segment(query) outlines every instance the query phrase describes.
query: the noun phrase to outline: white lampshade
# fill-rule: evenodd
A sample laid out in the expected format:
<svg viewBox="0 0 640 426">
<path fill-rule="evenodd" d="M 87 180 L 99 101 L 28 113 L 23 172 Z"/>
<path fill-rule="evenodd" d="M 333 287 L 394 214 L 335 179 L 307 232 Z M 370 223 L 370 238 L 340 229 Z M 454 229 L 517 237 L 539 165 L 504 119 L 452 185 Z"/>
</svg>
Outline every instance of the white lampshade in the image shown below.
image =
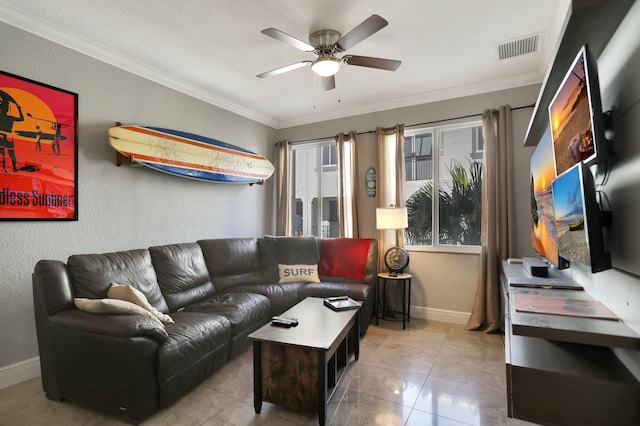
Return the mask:
<svg viewBox="0 0 640 426">
<path fill-rule="evenodd" d="M 313 63 L 312 68 L 313 71 L 320 76 L 325 77 L 333 76 L 337 73 L 340 68 L 340 62 L 334 59 L 323 59 L 317 61 Z"/>
<path fill-rule="evenodd" d="M 404 229 L 408 227 L 408 219 L 406 207 L 391 207 L 387 208 L 376 208 L 376 228 L 380 230 L 386 229 L 391 230 Z"/>
</svg>

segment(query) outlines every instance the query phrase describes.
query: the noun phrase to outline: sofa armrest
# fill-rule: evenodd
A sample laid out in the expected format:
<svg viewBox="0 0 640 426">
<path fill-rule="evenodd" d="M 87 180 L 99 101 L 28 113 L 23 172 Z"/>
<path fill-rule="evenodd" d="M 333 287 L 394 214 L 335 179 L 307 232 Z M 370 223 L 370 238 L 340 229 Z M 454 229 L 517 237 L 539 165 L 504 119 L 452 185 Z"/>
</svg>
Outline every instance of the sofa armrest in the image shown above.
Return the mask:
<svg viewBox="0 0 640 426">
<path fill-rule="evenodd" d="M 52 343 L 41 362 L 43 385 L 48 399 L 67 400 L 96 409 L 134 424 L 138 424 L 157 410 L 160 396 L 157 374 L 157 359 L 158 349 L 164 342 L 159 341 L 161 325 L 148 324 L 148 319 L 138 315 L 105 315 L 88 313 L 74 309 L 68 309 L 49 316 L 46 333 Z"/>
<path fill-rule="evenodd" d="M 110 315 L 89 313 L 75 309 L 67 309 L 49 317 L 51 325 L 64 328 L 73 329 L 77 331 L 106 335 L 116 337 L 148 336 L 159 342 L 163 341 L 169 336 L 162 325 L 141 315 Z"/>
</svg>

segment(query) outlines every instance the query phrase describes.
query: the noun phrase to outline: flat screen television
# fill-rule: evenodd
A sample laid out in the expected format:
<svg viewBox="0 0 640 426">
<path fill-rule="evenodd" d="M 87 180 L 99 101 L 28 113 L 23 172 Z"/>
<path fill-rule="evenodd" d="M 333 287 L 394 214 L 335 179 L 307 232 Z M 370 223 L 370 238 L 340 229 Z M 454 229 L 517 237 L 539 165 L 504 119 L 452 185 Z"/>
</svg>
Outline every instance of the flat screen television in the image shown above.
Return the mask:
<svg viewBox="0 0 640 426">
<path fill-rule="evenodd" d="M 552 136 L 556 174 L 560 175 L 582 160 L 589 165 L 597 160 L 606 158 L 604 131 L 605 127 L 602 109 L 596 60 L 589 51 L 588 45 L 582 46 L 549 105 L 549 114 Z"/>
<path fill-rule="evenodd" d="M 592 173 L 584 163 L 580 162 L 555 179 L 552 184 L 552 189 L 558 246 L 558 253 L 563 258 L 590 266 L 593 273 L 602 271 L 611 268 L 611 262 L 610 253 L 606 252 L 602 232 L 602 225 L 600 208 L 596 198 L 596 193 Z"/>
<path fill-rule="evenodd" d="M 562 269 L 569 267 L 569 263 L 559 255 L 557 245 L 556 225 L 552 193 L 552 183 L 556 177 L 550 127 L 548 128 L 538 143 L 530 159 L 531 213 L 531 242 L 533 249 L 557 268 Z"/>
</svg>

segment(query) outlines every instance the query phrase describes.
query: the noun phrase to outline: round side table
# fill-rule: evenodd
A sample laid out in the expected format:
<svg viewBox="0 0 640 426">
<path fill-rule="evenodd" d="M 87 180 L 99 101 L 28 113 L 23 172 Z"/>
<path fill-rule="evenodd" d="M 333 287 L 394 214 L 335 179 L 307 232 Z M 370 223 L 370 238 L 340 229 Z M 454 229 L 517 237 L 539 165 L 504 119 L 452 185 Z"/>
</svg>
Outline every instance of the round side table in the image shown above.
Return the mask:
<svg viewBox="0 0 640 426">
<path fill-rule="evenodd" d="M 395 276 L 391 275 L 387 272 L 377 274 L 378 280 L 377 282 L 382 291 L 381 297 L 382 301 L 382 311 L 379 310 L 379 303 L 378 299 L 375 304 L 376 325 L 379 325 L 379 319 L 390 321 L 402 321 L 403 329 L 406 329 L 406 322 L 410 321 L 410 311 L 411 283 L 412 275 L 407 273 L 398 274 Z M 402 285 L 402 311 L 391 311 L 387 309 L 387 286 L 389 281 L 391 281 L 393 285 Z M 389 317 L 390 314 L 400 314 L 402 318 L 397 318 Z M 375 297 L 377 299 L 379 290 L 377 287 L 376 290 Z"/>
</svg>

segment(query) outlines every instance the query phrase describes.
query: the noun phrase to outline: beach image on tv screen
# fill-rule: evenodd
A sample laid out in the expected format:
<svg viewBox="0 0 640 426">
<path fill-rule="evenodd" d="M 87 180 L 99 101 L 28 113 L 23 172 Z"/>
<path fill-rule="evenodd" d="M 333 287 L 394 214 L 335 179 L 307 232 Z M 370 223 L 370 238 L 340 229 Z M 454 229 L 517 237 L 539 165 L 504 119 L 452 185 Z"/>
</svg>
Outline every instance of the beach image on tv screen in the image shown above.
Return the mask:
<svg viewBox="0 0 640 426">
<path fill-rule="evenodd" d="M 587 160 L 595 155 L 595 147 L 593 137 L 592 123 L 587 76 L 585 69 L 585 59 L 584 50 L 582 50 L 549 106 L 549 113 L 552 133 L 556 171 L 558 176 L 582 160 Z"/>
<path fill-rule="evenodd" d="M 582 187 L 580 173 L 580 166 L 575 166 L 555 180 L 552 185 L 558 246 L 560 256 L 580 262 L 590 266 L 590 259 L 586 229 Z"/>
<path fill-rule="evenodd" d="M 552 149 L 551 132 L 548 128 L 531 157 L 530 163 L 531 181 L 531 241 L 534 249 L 544 257 L 557 266 L 559 261 L 557 247 L 555 217 L 552 193 L 552 183 L 556 176 Z"/>
</svg>

